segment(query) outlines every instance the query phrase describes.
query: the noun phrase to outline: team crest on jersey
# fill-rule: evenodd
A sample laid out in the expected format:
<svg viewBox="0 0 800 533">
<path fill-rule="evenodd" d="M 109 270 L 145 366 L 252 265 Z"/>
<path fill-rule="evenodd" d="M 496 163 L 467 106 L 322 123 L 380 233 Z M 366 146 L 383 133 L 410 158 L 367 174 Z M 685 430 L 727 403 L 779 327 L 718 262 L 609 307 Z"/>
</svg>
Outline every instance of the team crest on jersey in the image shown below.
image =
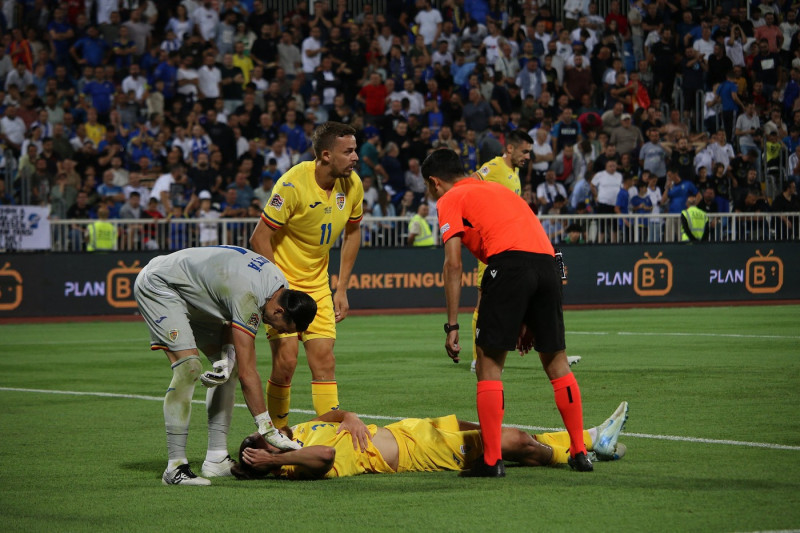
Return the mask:
<svg viewBox="0 0 800 533">
<path fill-rule="evenodd" d="M 247 327 L 257 328 L 259 323 L 259 317 L 257 313 L 252 313 L 247 323 Z"/>
<path fill-rule="evenodd" d="M 336 198 L 336 204 L 339 209 L 340 210 L 344 210 L 343 209 L 345 205 L 345 194 L 340 192 L 341 193 L 337 193 Z"/>
<path fill-rule="evenodd" d="M 450 229 L 450 225 L 451 224 L 447 223 L 442 226 L 441 225 L 440 232 L 441 234 L 445 234 Z"/>
<path fill-rule="evenodd" d="M 279 211 L 280 211 L 282 206 L 284 202 L 284 200 L 280 195 L 276 193 L 276 195 L 275 193 L 270 201 L 269 205 Z"/>
<path fill-rule="evenodd" d="M 177 329 L 173 329 L 169 331 L 169 337 L 172 342 L 176 341 L 179 335 L 179 331 Z"/>
</svg>

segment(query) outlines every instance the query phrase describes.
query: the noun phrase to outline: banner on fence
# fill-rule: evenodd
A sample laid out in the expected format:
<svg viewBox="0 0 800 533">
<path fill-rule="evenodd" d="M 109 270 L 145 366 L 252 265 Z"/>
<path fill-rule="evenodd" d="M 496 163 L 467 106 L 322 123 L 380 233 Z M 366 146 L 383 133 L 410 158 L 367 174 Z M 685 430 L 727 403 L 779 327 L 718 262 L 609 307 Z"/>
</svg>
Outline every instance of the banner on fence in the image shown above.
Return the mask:
<svg viewBox="0 0 800 533">
<path fill-rule="evenodd" d="M 9 252 L 19 250 L 49 250 L 51 246 L 50 233 L 49 208 L 34 206 L 0 206 L 0 249 Z"/>
<path fill-rule="evenodd" d="M 791 275 L 791 269 L 800 263 L 800 247 L 795 243 L 737 243 L 701 245 L 612 245 L 563 248 L 568 277 L 564 290 L 564 303 L 570 305 L 656 304 L 662 303 L 800 300 L 800 277 Z M 132 314 L 137 311 L 132 291 L 136 275 L 157 253 L 89 253 L 6 254 L 0 257 L 0 318 L 16 317 Z M 444 308 L 445 299 L 442 269 L 444 254 L 442 249 L 365 249 L 361 250 L 348 285 L 348 297 L 351 309 Z M 465 252 L 463 258 L 462 292 L 461 305 L 467 307 L 474 305 L 477 295 L 476 261 Z M 332 289 L 338 282 L 339 252 L 334 250 L 330 261 Z"/>
</svg>

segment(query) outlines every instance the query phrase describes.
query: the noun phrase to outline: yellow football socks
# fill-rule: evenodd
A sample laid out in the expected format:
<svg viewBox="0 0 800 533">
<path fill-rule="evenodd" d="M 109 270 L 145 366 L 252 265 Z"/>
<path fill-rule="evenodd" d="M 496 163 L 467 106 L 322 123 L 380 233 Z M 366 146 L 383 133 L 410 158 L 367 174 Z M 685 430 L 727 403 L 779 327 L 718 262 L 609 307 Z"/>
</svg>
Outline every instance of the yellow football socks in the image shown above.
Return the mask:
<svg viewBox="0 0 800 533">
<path fill-rule="evenodd" d="M 338 389 L 336 381 L 312 381 L 311 384 L 313 406 L 317 415 L 321 415 L 329 411 L 339 409 Z"/>
<path fill-rule="evenodd" d="M 273 425 L 277 428 L 286 427 L 288 424 L 288 417 L 290 406 L 291 388 L 291 384 L 287 385 L 279 385 L 269 380 L 266 387 L 267 405 L 269 414 L 272 420 Z"/>
</svg>

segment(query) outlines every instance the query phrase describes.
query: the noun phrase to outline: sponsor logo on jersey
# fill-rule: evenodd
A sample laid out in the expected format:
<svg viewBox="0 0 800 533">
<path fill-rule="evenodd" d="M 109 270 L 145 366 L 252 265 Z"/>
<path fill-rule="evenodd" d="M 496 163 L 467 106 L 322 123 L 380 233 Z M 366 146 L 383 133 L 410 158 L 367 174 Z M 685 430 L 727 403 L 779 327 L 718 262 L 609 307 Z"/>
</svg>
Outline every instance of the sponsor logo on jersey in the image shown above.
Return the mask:
<svg viewBox="0 0 800 533">
<path fill-rule="evenodd" d="M 179 331 L 177 329 L 173 329 L 169 331 L 169 337 L 172 342 L 176 341 L 179 335 Z"/>
<path fill-rule="evenodd" d="M 497 274 L 498 271 L 495 269 L 494 269 L 490 271 L 492 278 L 495 278 Z"/>
<path fill-rule="evenodd" d="M 312 209 L 321 204 L 321 203 L 322 202 L 318 201 L 308 205 L 310 206 L 308 207 L 312 208 Z"/>
<path fill-rule="evenodd" d="M 160 324 L 163 320 L 167 318 L 166 316 L 162 316 L 154 322 L 157 324 Z"/>
<path fill-rule="evenodd" d="M 259 317 L 257 313 L 252 313 L 248 321 L 247 322 L 247 326 L 254 328 L 258 328 L 257 327 L 259 323 Z"/>
<path fill-rule="evenodd" d="M 284 202 L 284 200 L 280 195 L 276 193 L 276 195 L 275 193 L 270 201 L 269 205 L 279 211 L 280 211 Z"/>
<path fill-rule="evenodd" d="M 440 232 L 442 235 L 446 233 L 446 232 L 450 230 L 450 225 L 451 224 L 447 223 L 440 227 Z"/>
<path fill-rule="evenodd" d="M 287 187 L 291 187 L 295 188 L 295 186 L 290 182 L 284 182 L 282 185 L 282 186 Z"/>
<path fill-rule="evenodd" d="M 336 204 L 339 209 L 340 210 L 344 210 L 343 209 L 345 205 L 345 194 L 340 192 L 341 193 L 337 193 L 336 198 Z"/>
</svg>

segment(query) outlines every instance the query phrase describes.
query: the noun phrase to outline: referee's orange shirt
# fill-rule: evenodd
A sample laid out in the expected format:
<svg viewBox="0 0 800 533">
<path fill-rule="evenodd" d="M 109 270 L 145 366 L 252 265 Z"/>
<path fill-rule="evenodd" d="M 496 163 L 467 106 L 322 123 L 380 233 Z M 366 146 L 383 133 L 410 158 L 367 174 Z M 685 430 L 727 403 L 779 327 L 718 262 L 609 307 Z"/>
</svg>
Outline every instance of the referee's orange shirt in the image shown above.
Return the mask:
<svg viewBox="0 0 800 533">
<path fill-rule="evenodd" d="M 507 251 L 524 251 L 536 253 L 554 255 L 554 249 L 541 224 L 526 202 L 522 198 L 503 186 L 495 183 L 481 181 L 474 178 L 467 178 L 459 181 L 437 201 L 438 218 L 443 242 L 447 242 L 451 237 L 461 234 L 462 242 L 476 258 L 487 264 L 489 257 Z"/>
</svg>

